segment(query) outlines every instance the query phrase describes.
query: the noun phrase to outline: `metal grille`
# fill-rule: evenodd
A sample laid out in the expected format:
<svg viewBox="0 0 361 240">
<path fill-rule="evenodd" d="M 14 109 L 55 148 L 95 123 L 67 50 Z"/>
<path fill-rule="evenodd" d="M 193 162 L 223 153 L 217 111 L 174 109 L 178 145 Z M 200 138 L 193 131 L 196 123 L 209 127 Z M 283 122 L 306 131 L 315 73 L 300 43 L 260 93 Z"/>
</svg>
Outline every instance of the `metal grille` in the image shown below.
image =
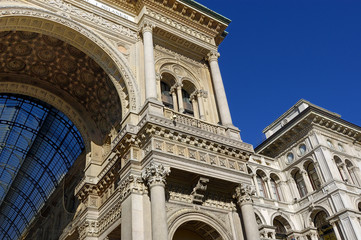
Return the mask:
<svg viewBox="0 0 361 240">
<path fill-rule="evenodd" d="M 18 239 L 51 194 L 77 158 L 84 149 L 84 144 L 79 132 L 70 120 L 62 113 L 46 103 L 27 97 L 16 95 L 0 94 L 0 239 Z"/>
</svg>

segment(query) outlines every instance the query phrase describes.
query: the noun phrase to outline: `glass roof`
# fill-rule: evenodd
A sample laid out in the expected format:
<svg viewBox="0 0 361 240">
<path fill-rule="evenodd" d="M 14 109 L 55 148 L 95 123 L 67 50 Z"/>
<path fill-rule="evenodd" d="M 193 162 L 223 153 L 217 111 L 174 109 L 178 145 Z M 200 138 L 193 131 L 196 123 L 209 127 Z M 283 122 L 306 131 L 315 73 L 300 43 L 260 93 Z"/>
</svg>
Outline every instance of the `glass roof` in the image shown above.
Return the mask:
<svg viewBox="0 0 361 240">
<path fill-rule="evenodd" d="M 84 149 L 83 141 L 79 132 L 70 120 L 61 112 L 49 105 L 45 103 L 35 99 L 18 95 L 0 94 L 0 239 L 18 239 L 34 217 L 57 186 L 62 178 L 67 172 L 74 162 Z"/>
</svg>

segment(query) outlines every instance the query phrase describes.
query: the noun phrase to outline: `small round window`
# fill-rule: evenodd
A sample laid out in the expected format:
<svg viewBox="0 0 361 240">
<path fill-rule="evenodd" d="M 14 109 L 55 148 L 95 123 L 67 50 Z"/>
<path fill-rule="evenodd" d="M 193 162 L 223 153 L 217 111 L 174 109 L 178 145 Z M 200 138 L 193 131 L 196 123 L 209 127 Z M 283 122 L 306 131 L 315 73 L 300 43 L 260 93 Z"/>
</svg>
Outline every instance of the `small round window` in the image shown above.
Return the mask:
<svg viewBox="0 0 361 240">
<path fill-rule="evenodd" d="M 300 155 L 304 155 L 306 152 L 306 145 L 305 144 L 301 144 L 299 147 L 299 151 Z"/>
<path fill-rule="evenodd" d="M 344 152 L 345 151 L 342 145 L 340 144 L 338 144 L 338 147 L 341 152 Z"/>
<path fill-rule="evenodd" d="M 333 148 L 334 147 L 331 141 L 329 140 L 327 140 L 327 143 L 330 148 Z"/>
<path fill-rule="evenodd" d="M 293 153 L 288 153 L 287 155 L 287 159 L 288 163 L 291 163 L 294 159 L 294 157 Z"/>
</svg>

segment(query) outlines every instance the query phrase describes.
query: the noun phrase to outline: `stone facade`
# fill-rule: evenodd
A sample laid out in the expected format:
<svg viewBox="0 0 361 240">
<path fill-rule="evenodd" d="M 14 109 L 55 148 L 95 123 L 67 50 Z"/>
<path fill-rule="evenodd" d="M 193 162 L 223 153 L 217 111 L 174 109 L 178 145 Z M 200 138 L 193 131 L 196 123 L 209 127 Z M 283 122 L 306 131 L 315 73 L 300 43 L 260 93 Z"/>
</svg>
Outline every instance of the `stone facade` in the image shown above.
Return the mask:
<svg viewBox="0 0 361 240">
<path fill-rule="evenodd" d="M 360 127 L 341 120 L 339 116 L 302 100 L 272 124 L 265 129 L 267 139 L 254 150 L 253 146 L 242 141 L 238 129 L 233 125 L 218 63 L 218 46 L 226 35 L 225 31 L 230 20 L 190 0 L 6 0 L 0 2 L 0 57 L 3 61 L 0 66 L 0 92 L 30 96 L 52 105 L 67 115 L 79 130 L 83 138 L 85 150 L 62 181 L 62 187 L 55 190 L 22 235 L 21 239 L 59 239 L 162 240 L 201 239 L 205 240 L 310 239 L 359 239 L 361 235 L 360 220 L 360 168 L 361 160 Z"/>
</svg>

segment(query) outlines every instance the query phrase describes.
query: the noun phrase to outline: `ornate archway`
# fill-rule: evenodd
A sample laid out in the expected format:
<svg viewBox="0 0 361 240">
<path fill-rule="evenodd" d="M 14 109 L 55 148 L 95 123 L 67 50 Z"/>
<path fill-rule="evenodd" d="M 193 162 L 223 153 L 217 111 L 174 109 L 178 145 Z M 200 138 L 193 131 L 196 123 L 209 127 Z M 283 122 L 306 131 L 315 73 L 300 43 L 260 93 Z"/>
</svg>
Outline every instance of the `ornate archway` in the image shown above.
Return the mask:
<svg viewBox="0 0 361 240">
<path fill-rule="evenodd" d="M 14 30 L 35 32 L 53 37 L 61 40 L 73 46 L 83 52 L 92 59 L 106 72 L 117 91 L 122 105 L 123 116 L 128 111 L 137 111 L 140 106 L 140 92 L 134 76 L 129 67 L 125 58 L 115 47 L 99 36 L 93 31 L 88 30 L 88 28 L 72 20 L 65 15 L 62 15 L 39 8 L 27 5 L 23 5 L 23 3 L 16 3 L 15 7 L 11 5 L 0 6 L 0 31 L 9 31 Z"/>
</svg>

